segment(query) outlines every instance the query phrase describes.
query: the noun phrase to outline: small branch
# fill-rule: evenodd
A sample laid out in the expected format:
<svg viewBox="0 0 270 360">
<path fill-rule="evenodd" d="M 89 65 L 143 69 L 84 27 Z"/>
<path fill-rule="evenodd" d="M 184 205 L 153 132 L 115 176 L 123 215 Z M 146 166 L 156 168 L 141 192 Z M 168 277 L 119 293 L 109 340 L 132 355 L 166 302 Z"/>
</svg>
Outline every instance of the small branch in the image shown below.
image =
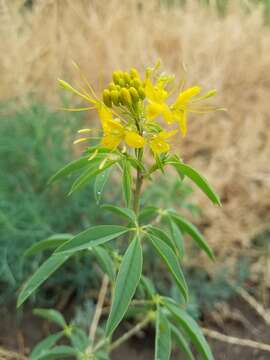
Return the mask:
<svg viewBox="0 0 270 360">
<path fill-rule="evenodd" d="M 124 334 L 124 335 L 120 337 L 110 345 L 109 350 L 110 351 L 112 351 L 130 338 L 142 330 L 150 321 L 150 317 L 146 317 L 143 321 L 139 322 L 136 326 L 129 331 Z"/>
<path fill-rule="evenodd" d="M 203 328 L 203 333 L 208 337 L 227 343 L 240 346 L 248 347 L 259 350 L 270 352 L 270 345 L 263 343 L 262 343 L 247 339 L 243 339 L 225 335 L 216 331 L 205 328 Z"/>
<path fill-rule="evenodd" d="M 103 276 L 102 283 L 99 293 L 96 307 L 95 312 L 89 331 L 89 337 L 93 345 L 96 332 L 100 318 L 102 314 L 102 309 L 104 304 L 106 293 L 108 288 L 109 280 L 108 276 L 106 274 Z"/>
</svg>

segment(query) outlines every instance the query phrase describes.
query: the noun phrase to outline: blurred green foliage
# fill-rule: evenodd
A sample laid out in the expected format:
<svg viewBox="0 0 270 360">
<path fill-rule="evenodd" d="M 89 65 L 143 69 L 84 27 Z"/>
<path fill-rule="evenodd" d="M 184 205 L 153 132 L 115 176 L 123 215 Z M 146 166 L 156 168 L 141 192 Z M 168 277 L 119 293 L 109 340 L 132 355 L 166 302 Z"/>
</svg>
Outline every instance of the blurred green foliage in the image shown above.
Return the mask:
<svg viewBox="0 0 270 360">
<path fill-rule="evenodd" d="M 82 122 L 81 117 L 76 114 L 53 112 L 42 106 L 35 104 L 28 108 L 13 111 L 9 106 L 1 107 L 0 120 L 0 166 L 1 170 L 0 195 L 0 304 L 10 297 L 14 300 L 14 291 L 38 266 L 42 260 L 41 255 L 27 258 L 23 257 L 24 251 L 32 244 L 55 233 L 76 233 L 92 223 L 101 223 L 104 219 L 103 212 L 97 210 L 91 184 L 85 190 L 67 198 L 70 183 L 69 179 L 48 187 L 46 183 L 51 175 L 74 157 L 72 143 L 76 131 Z M 48 282 L 47 288 L 51 285 L 71 286 L 75 283 L 81 291 L 80 285 L 90 281 L 91 273 L 81 273 L 80 263 L 85 260 L 76 258 Z"/>
</svg>

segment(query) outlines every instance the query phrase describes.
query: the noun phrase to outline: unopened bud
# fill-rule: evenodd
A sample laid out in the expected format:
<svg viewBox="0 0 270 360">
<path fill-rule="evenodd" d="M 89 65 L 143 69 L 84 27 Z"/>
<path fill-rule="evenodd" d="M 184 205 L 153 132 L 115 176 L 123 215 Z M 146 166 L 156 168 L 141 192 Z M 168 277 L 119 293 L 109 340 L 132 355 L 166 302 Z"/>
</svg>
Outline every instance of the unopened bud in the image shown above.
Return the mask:
<svg viewBox="0 0 270 360">
<path fill-rule="evenodd" d="M 112 76 L 113 78 L 113 80 L 115 84 L 119 84 L 119 80 L 120 80 L 122 76 L 122 72 L 120 71 L 114 71 Z"/>
<path fill-rule="evenodd" d="M 108 87 L 109 90 L 111 91 L 116 90 L 116 86 L 118 85 L 116 85 L 112 82 L 111 82 Z"/>
<path fill-rule="evenodd" d="M 134 81 L 134 86 L 137 90 L 138 89 L 142 86 L 142 82 L 137 78 L 136 78 L 132 81 Z"/>
<path fill-rule="evenodd" d="M 112 102 L 110 94 L 110 91 L 107 89 L 106 88 L 103 92 L 103 100 L 104 104 L 108 107 L 112 107 Z"/>
<path fill-rule="evenodd" d="M 136 102 L 140 101 L 139 100 L 139 96 L 137 91 L 134 87 L 130 87 L 129 90 L 131 96 L 133 101 Z"/>
<path fill-rule="evenodd" d="M 123 77 L 126 85 L 129 85 L 130 83 L 130 76 L 128 72 L 124 72 Z"/>
<path fill-rule="evenodd" d="M 140 96 L 141 100 L 144 100 L 145 98 L 145 92 L 143 88 L 141 86 L 138 90 L 139 98 Z"/>
<path fill-rule="evenodd" d="M 132 101 L 131 96 L 127 88 L 122 88 L 121 91 L 120 95 L 121 101 L 123 104 L 124 105 L 128 105 L 128 106 L 132 104 Z"/>
<path fill-rule="evenodd" d="M 119 105 L 120 101 L 120 93 L 116 90 L 112 90 L 110 96 L 111 94 L 111 99 L 113 104 L 117 106 Z"/>
<path fill-rule="evenodd" d="M 130 74 L 131 78 L 139 78 L 139 74 L 137 70 L 138 69 L 132 68 L 131 67 Z"/>
</svg>

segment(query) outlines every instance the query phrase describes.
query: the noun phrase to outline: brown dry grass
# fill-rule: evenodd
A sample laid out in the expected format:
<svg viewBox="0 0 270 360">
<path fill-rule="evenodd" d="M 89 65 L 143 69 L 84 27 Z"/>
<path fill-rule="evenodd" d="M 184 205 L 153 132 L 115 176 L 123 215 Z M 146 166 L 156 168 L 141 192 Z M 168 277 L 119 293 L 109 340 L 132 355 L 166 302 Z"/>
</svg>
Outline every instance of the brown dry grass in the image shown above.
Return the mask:
<svg viewBox="0 0 270 360">
<path fill-rule="evenodd" d="M 107 0 L 37 0 L 32 12 L 18 11 L 21 1 L 0 0 L 1 19 L 0 24 L 0 99 L 21 98 L 30 93 L 54 106 L 58 101 L 55 79 L 59 76 L 71 81 L 75 79 L 71 67 L 71 59 L 79 63 L 83 70 L 97 87 L 104 83 L 113 69 L 135 66 L 141 69 L 147 64 L 152 64 L 157 58 L 161 58 L 167 70 L 183 75 L 182 63 L 187 64 L 189 84 L 199 83 L 208 88 L 216 87 L 220 94 L 217 101 L 228 109 L 227 114 L 219 113 L 191 121 L 187 138 L 179 146 L 182 156 L 206 175 L 221 195 L 224 207 L 220 210 L 208 205 L 204 196 L 199 197 L 200 204 L 205 207 L 202 224 L 207 238 L 222 258 L 237 252 L 244 246 L 248 246 L 252 236 L 263 228 L 269 227 L 270 213 L 270 176 L 269 169 L 270 147 L 270 106 L 269 102 L 270 80 L 270 28 L 264 27 L 262 13 L 258 7 L 246 15 L 237 1 L 232 1 L 227 16 L 223 18 L 218 17 L 215 11 L 198 6 L 198 2 L 190 0 L 185 8 L 175 7 L 167 8 L 158 6 L 158 1 Z"/>
</svg>

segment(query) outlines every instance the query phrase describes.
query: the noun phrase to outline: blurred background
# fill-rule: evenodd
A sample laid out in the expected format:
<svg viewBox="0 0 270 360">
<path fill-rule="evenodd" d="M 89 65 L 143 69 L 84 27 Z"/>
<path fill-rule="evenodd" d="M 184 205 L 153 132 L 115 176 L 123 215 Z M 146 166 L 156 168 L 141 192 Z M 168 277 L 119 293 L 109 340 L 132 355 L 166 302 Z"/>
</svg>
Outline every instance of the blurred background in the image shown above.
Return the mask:
<svg viewBox="0 0 270 360">
<path fill-rule="evenodd" d="M 72 144 L 76 132 L 82 125 L 95 121 L 94 114 L 63 113 L 57 109 L 65 104 L 76 104 L 78 100 L 60 92 L 55 81 L 58 77 L 75 84 L 78 78 L 71 61 L 76 61 L 98 92 L 110 80 L 111 72 L 116 69 L 128 69 L 133 66 L 141 70 L 161 59 L 165 71 L 174 73 L 182 79 L 186 71 L 187 85 L 201 84 L 207 90 L 213 88 L 218 90 L 217 102 L 228 111 L 190 119 L 186 138 L 180 140 L 175 149 L 183 159 L 203 173 L 220 195 L 223 205 L 221 209 L 211 206 L 207 199 L 188 182 L 181 183 L 177 178 L 171 177 L 169 188 L 161 179 L 145 193 L 143 201 L 165 206 L 172 203 L 199 227 L 214 250 L 217 260 L 212 264 L 186 240 L 188 252 L 184 265 L 191 291 L 190 313 L 207 329 L 223 334 L 269 344 L 270 332 L 269 298 L 270 280 L 270 106 L 270 0 L 110 0 L 0 0 L 0 7 L 0 250 L 0 351 L 1 359 L 16 358 L 15 353 L 23 355 L 39 340 L 50 331 L 48 325 L 31 315 L 34 307 L 55 307 L 79 323 L 91 318 L 101 274 L 96 266 L 83 257 L 76 257 L 56 273 L 31 300 L 23 310 L 15 311 L 16 296 L 21 285 L 45 258 L 46 254 L 27 258 L 22 255 L 30 245 L 55 233 L 76 233 L 91 225 L 114 221 L 96 205 L 91 185 L 68 198 L 67 194 L 71 181 L 66 179 L 51 187 L 46 186 L 47 178 L 80 153 Z M 269 352 L 221 341 L 208 331 L 208 337 L 217 360 L 228 359 L 269 359 Z M 151 329 L 121 348 L 113 354 L 113 359 L 152 359 L 153 334 Z M 173 295 L 175 290 L 168 280 L 160 276 L 160 263 L 154 259 L 148 259 L 153 263 L 154 279 L 161 290 Z M 120 196 L 116 186 L 107 187 L 104 201 L 118 200 Z M 129 328 L 128 322 L 123 325 L 122 332 Z M 176 354 L 174 359 L 182 359 L 181 354 Z"/>
</svg>

